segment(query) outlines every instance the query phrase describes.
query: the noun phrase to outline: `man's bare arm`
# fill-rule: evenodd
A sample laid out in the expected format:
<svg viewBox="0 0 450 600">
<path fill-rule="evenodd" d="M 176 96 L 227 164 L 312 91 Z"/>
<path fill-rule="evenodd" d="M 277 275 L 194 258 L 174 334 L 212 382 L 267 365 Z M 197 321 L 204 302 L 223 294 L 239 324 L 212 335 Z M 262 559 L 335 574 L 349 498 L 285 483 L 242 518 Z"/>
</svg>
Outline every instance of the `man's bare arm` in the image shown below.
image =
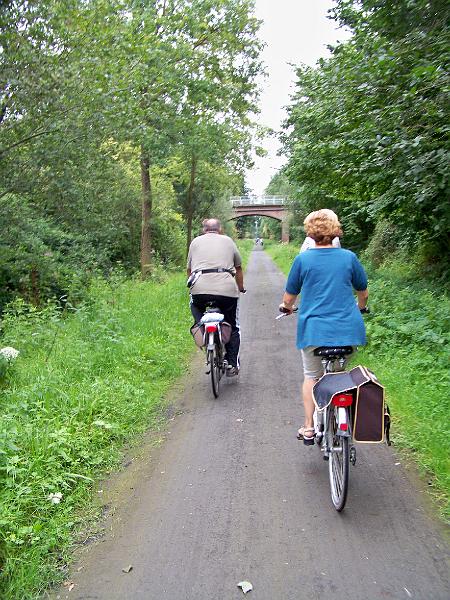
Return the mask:
<svg viewBox="0 0 450 600">
<path fill-rule="evenodd" d="M 244 280 L 243 271 L 241 266 L 237 267 L 235 267 L 236 271 L 235 277 L 238 288 L 241 292 L 244 288 Z"/>
</svg>

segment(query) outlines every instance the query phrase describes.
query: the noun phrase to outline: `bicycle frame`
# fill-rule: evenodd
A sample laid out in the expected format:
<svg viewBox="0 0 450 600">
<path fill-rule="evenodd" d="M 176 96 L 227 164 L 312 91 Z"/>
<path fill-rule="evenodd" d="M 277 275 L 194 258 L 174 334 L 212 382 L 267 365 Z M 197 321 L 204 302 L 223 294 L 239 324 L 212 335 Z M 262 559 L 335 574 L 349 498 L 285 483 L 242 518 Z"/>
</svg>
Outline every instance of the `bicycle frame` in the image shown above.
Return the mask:
<svg viewBox="0 0 450 600">
<path fill-rule="evenodd" d="M 222 376 L 225 371 L 224 359 L 225 351 L 225 347 L 222 339 L 221 324 L 224 318 L 223 314 L 216 310 L 210 309 L 203 316 L 201 320 L 205 327 L 204 340 L 204 344 L 206 348 L 206 365 L 208 369 L 207 374 L 211 374 L 211 383 L 214 396 L 217 398 L 219 394 L 219 384 Z"/>
<path fill-rule="evenodd" d="M 331 404 L 322 410 L 316 409 L 314 413 L 315 436 L 316 443 L 320 444 L 325 456 L 329 456 L 330 451 L 335 451 L 332 444 L 329 439 L 326 439 L 326 435 L 329 430 L 329 420 L 332 413 L 334 417 L 337 425 L 337 430 L 336 434 L 341 437 L 352 438 L 352 426 L 349 411 L 353 398 L 348 394 L 340 394 L 333 400 Z"/>
<path fill-rule="evenodd" d="M 352 443 L 352 422 L 350 412 L 354 396 L 350 393 L 342 393 L 334 396 L 330 404 L 321 410 L 316 408 L 314 416 L 315 440 L 323 454 L 323 459 L 329 462 L 329 475 L 331 496 L 334 507 L 338 512 L 342 511 L 345 505 L 347 495 L 349 475 L 349 463 L 356 464 L 356 451 Z M 335 362 L 338 361 L 340 368 L 344 367 L 346 360 L 344 356 L 323 360 L 324 374 L 334 372 Z"/>
</svg>

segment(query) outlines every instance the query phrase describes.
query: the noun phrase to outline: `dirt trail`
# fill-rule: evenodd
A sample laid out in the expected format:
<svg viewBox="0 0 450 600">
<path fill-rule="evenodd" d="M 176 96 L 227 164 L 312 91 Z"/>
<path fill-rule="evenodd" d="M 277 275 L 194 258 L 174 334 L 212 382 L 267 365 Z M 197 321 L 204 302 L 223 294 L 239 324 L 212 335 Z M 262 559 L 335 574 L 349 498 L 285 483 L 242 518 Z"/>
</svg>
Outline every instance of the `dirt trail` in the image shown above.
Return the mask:
<svg viewBox="0 0 450 600">
<path fill-rule="evenodd" d="M 344 513 L 336 513 L 330 502 L 327 469 L 316 447 L 305 448 L 294 437 L 301 420 L 300 395 L 300 357 L 295 348 L 295 319 L 274 320 L 285 279 L 263 250 L 253 251 L 246 277 L 247 295 L 241 299 L 242 369 L 239 381 L 225 381 L 219 399 L 214 401 L 201 359 L 194 361 L 197 368 L 175 402 L 182 411 L 170 424 L 168 438 L 159 448 L 149 447 L 150 458 L 145 455 L 111 484 L 121 490 L 117 509 L 104 538 L 81 553 L 70 578 L 77 584 L 69 594 L 65 589 L 58 595 L 76 600 L 235 600 L 243 597 L 236 584 L 243 579 L 252 582 L 255 589 L 246 596 L 252 600 L 291 600 L 308 599 L 383 600 L 388 599 L 449 600 L 448 551 L 441 528 L 428 517 L 421 498 L 393 450 L 384 446 L 358 447 L 358 463 L 351 471 L 349 498 Z M 134 566 L 128 574 L 121 570 L 129 565 Z"/>
</svg>

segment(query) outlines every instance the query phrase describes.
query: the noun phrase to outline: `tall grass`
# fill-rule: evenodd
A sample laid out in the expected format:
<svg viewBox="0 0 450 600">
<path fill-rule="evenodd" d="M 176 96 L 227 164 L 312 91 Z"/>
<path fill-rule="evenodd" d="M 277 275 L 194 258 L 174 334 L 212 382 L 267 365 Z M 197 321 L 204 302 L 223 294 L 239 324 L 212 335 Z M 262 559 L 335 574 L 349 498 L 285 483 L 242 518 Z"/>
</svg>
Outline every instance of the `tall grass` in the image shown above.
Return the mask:
<svg viewBox="0 0 450 600">
<path fill-rule="evenodd" d="M 449 426 L 450 404 L 449 392 L 448 345 L 450 341 L 450 300 L 444 292 L 431 289 L 423 282 L 415 280 L 413 267 L 398 259 L 369 273 L 369 288 L 371 313 L 366 319 L 369 344 L 358 353 L 357 361 L 367 366 L 374 371 L 387 390 L 387 400 L 391 410 L 393 423 L 392 436 L 395 444 L 407 450 L 417 463 L 425 477 L 431 491 L 438 499 L 444 516 L 450 517 L 449 495 L 450 489 L 450 435 Z M 286 275 L 297 252 L 299 247 L 293 245 L 269 245 L 268 252 Z"/>
<path fill-rule="evenodd" d="M 267 240 L 265 243 L 265 249 L 283 272 L 287 275 L 294 259 L 299 252 L 300 244 L 293 243 L 291 244 L 283 244 L 277 243 L 271 240 Z"/>
<path fill-rule="evenodd" d="M 63 316 L 61 307 L 49 304 L 43 311 L 36 311 L 18 301 L 4 321 L 1 344 L 20 349 L 20 356 L 6 371 L 0 381 L 2 393 L 0 423 L 0 597 L 5 600 L 34 598 L 51 583 L 63 577 L 67 549 L 82 520 L 82 508 L 91 506 L 93 481 L 119 462 L 124 441 L 159 421 L 164 407 L 164 394 L 175 378 L 185 371 L 193 346 L 189 331 L 191 322 L 184 277 L 176 275 L 162 285 L 132 281 L 95 282 L 89 293 L 89 301 L 76 310 L 67 309 Z"/>
<path fill-rule="evenodd" d="M 254 239 L 240 239 L 236 241 L 242 259 L 242 263 L 244 270 L 247 266 L 250 254 L 254 246 Z"/>
</svg>

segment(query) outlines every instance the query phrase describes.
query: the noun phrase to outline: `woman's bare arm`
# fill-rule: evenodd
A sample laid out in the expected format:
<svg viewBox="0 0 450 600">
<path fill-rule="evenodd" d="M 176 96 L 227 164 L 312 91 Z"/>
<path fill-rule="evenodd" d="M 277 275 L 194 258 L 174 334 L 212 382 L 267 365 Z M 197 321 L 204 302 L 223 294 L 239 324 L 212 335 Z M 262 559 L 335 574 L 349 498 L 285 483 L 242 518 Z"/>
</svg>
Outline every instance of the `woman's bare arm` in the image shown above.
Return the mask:
<svg viewBox="0 0 450 600">
<path fill-rule="evenodd" d="M 298 295 L 294 295 L 287 292 L 285 292 L 283 296 L 282 305 L 281 303 L 280 308 L 283 308 L 292 313 L 294 303 Z"/>
<path fill-rule="evenodd" d="M 356 292 L 357 296 L 358 306 L 359 309 L 363 309 L 366 308 L 368 300 L 368 292 L 367 287 L 365 290 Z"/>
</svg>

